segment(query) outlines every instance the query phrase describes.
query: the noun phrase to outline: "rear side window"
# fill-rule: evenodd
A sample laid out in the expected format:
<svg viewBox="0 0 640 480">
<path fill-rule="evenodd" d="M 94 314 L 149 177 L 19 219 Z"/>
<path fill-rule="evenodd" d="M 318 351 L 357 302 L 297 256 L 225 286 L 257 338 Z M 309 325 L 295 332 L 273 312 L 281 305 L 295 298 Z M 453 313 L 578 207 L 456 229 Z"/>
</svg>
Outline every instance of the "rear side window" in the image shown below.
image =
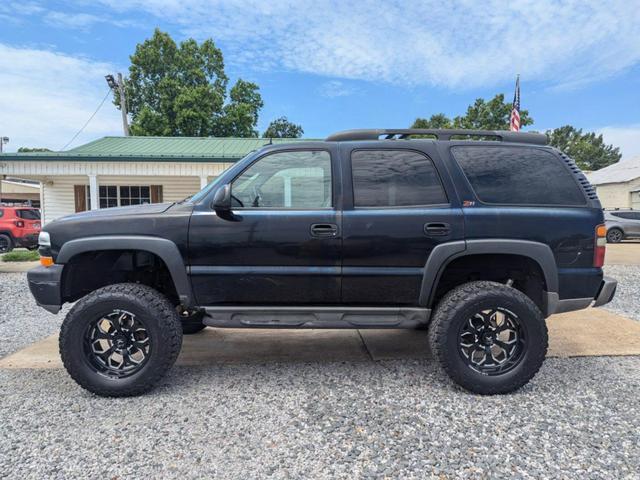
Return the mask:
<svg viewBox="0 0 640 480">
<path fill-rule="evenodd" d="M 479 199 L 485 203 L 498 204 L 583 206 L 586 202 L 584 196 L 571 174 L 556 156 L 549 152 L 540 149 L 520 147 L 468 146 L 452 147 L 452 154 L 464 172 Z"/>
<path fill-rule="evenodd" d="M 20 218 L 27 220 L 39 220 L 40 218 L 40 213 L 38 210 L 32 209 L 18 209 L 20 210 L 16 210 L 16 215 Z"/>
<path fill-rule="evenodd" d="M 351 156 L 354 198 L 354 207 L 393 207 L 430 205 L 448 203 L 447 198 L 434 164 L 429 158 L 418 152 L 407 150 L 355 150 Z"/>
<path fill-rule="evenodd" d="M 640 220 L 640 212 L 615 212 L 617 213 L 612 213 L 612 215 L 620 218 L 627 219 L 636 220 Z"/>
</svg>

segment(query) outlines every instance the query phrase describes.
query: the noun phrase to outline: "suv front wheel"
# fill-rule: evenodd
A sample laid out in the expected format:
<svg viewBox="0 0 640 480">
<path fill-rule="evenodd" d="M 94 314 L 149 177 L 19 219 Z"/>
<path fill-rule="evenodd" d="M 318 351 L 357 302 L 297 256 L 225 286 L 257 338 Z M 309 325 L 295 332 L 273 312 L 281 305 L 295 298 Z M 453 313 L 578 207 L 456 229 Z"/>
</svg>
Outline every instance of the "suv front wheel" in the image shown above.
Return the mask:
<svg viewBox="0 0 640 480">
<path fill-rule="evenodd" d="M 439 303 L 429 328 L 429 341 L 432 352 L 449 376 L 458 384 L 470 391 L 480 394 L 501 394 L 511 392 L 526 384 L 539 370 L 544 360 L 548 344 L 548 336 L 544 317 L 534 302 L 523 293 L 513 288 L 496 282 L 478 281 L 461 285 L 448 293 Z"/>
<path fill-rule="evenodd" d="M 62 325 L 59 341 L 60 352 L 64 366 L 72 378 L 82 387 L 98 395 L 115 397 L 139 395 L 151 389 L 168 371 L 174 363 L 180 351 L 182 342 L 182 326 L 177 312 L 165 296 L 145 285 L 126 283 L 107 286 L 95 291 L 78 301 L 67 315 Z"/>
</svg>

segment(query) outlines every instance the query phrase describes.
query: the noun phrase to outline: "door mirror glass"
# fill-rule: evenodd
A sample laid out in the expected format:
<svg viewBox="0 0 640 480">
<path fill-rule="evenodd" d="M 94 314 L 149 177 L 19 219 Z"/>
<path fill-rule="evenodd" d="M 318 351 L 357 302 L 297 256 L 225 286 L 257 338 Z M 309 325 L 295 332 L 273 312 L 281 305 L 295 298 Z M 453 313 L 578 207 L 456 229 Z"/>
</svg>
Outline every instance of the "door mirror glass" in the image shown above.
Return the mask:
<svg viewBox="0 0 640 480">
<path fill-rule="evenodd" d="M 213 202 L 213 206 L 216 211 L 222 212 L 226 212 L 231 210 L 231 188 L 230 184 L 225 184 L 217 190 L 214 196 Z"/>
</svg>

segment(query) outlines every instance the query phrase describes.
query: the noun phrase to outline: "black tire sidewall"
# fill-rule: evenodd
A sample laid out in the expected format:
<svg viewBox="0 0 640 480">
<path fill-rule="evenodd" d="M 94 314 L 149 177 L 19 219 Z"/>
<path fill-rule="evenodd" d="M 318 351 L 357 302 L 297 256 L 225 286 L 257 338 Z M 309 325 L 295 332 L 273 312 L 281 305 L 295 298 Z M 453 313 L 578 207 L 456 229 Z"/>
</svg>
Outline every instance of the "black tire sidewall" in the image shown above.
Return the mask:
<svg viewBox="0 0 640 480">
<path fill-rule="evenodd" d="M 515 389 L 528 381 L 539 368 L 546 353 L 547 345 L 547 330 L 541 313 L 533 303 L 528 298 L 524 301 L 515 301 L 511 297 L 494 293 L 478 293 L 472 301 L 462 303 L 456 307 L 448 322 L 445 334 L 440 360 L 446 363 L 446 369 L 461 386 L 478 393 L 504 393 Z M 480 311 L 499 307 L 508 310 L 517 316 L 525 338 L 525 344 L 524 351 L 517 365 L 503 374 L 489 376 L 476 371 L 466 364 L 459 348 L 459 333 L 462 326 L 469 318 Z"/>
<path fill-rule="evenodd" d="M 172 355 L 168 342 L 163 341 L 162 327 L 155 316 L 162 314 L 134 297 L 119 294 L 118 298 L 103 300 L 97 298 L 90 300 L 75 311 L 71 311 L 65 321 L 67 330 L 61 339 L 60 348 L 67 369 L 73 378 L 82 386 L 94 392 L 111 391 L 109 392 L 128 391 L 138 388 L 142 384 L 148 383 L 149 379 L 163 374 L 166 367 L 166 358 Z M 132 375 L 124 378 L 110 378 L 97 372 L 90 362 L 85 353 L 84 342 L 85 335 L 92 322 L 110 313 L 116 309 L 125 310 L 134 314 L 143 324 L 149 336 L 151 344 L 149 356 L 144 366 L 138 371 Z"/>
<path fill-rule="evenodd" d="M 0 251 L 0 254 L 8 253 L 12 251 L 14 246 L 14 244 L 12 238 L 8 235 L 4 234 L 0 234 L 0 238 L 5 238 L 7 242 L 7 249 L 4 251 Z"/>
</svg>

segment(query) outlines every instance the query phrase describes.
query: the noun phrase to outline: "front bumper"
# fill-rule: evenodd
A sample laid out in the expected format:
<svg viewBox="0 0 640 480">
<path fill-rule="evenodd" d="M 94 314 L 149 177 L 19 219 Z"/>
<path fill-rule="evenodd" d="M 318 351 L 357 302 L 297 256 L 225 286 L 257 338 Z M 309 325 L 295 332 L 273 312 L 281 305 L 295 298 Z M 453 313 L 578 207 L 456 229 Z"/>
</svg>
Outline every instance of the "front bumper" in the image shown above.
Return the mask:
<svg viewBox="0 0 640 480">
<path fill-rule="evenodd" d="M 602 281 L 601 286 L 597 295 L 595 299 L 594 307 L 596 307 L 609 303 L 613 298 L 615 294 L 617 286 L 617 280 L 610 277 L 605 276 Z"/>
<path fill-rule="evenodd" d="M 62 303 L 61 286 L 61 280 L 64 265 L 54 265 L 48 267 L 40 266 L 28 271 L 27 278 L 30 290 L 38 305 L 50 312 L 56 314 L 61 308 Z"/>
</svg>

